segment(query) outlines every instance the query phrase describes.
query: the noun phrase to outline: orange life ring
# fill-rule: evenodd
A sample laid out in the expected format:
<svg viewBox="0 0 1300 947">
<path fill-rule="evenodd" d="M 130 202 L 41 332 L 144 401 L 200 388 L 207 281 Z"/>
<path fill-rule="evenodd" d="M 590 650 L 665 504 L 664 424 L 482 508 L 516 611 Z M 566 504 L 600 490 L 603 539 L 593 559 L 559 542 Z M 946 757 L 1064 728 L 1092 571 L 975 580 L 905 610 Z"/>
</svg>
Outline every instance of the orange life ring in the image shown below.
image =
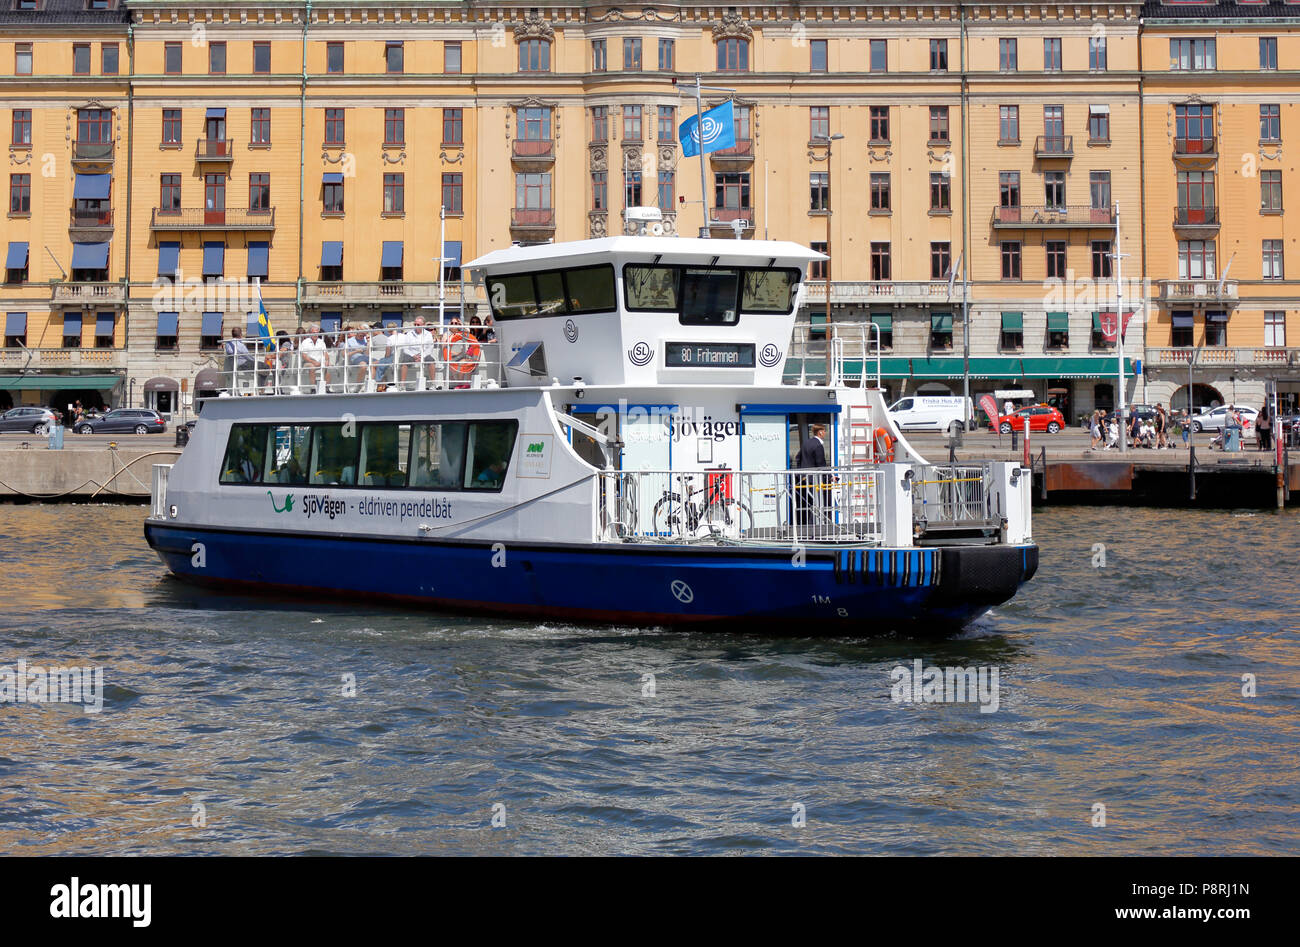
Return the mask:
<svg viewBox="0 0 1300 947">
<path fill-rule="evenodd" d="M 468 336 L 461 333 L 454 333 L 444 348 L 444 357 L 448 362 L 452 371 L 462 375 L 472 374 L 478 366 L 481 353 L 480 346 L 473 336 Z M 463 345 L 464 347 L 460 354 L 453 355 L 452 350 L 455 345 Z"/>
<path fill-rule="evenodd" d="M 872 434 L 876 447 L 877 460 L 883 459 L 886 463 L 894 463 L 894 448 L 895 440 L 884 427 L 877 427 Z"/>
</svg>

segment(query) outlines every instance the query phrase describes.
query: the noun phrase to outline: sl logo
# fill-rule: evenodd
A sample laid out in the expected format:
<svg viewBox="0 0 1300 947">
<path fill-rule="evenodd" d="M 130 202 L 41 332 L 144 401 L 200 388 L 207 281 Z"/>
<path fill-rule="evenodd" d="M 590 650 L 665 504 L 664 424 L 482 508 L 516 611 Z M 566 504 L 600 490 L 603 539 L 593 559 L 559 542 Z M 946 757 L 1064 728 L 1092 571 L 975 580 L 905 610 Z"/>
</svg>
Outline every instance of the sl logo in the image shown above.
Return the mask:
<svg viewBox="0 0 1300 947">
<path fill-rule="evenodd" d="M 293 509 L 294 497 L 292 493 L 286 494 L 284 501 L 282 506 L 276 504 L 272 491 L 268 490 L 268 495 L 271 499 L 273 510 L 278 513 L 290 513 Z"/>
<path fill-rule="evenodd" d="M 644 366 L 650 363 L 654 356 L 654 351 L 650 345 L 643 341 L 638 341 L 628 352 L 629 360 L 635 365 L 639 367 Z"/>
<path fill-rule="evenodd" d="M 760 363 L 765 367 L 773 367 L 781 360 L 781 351 L 774 343 L 768 343 L 760 350 L 759 357 Z"/>
<path fill-rule="evenodd" d="M 569 343 L 574 343 L 577 341 L 579 334 L 578 328 L 572 319 L 566 320 L 563 331 L 566 339 Z"/>
</svg>

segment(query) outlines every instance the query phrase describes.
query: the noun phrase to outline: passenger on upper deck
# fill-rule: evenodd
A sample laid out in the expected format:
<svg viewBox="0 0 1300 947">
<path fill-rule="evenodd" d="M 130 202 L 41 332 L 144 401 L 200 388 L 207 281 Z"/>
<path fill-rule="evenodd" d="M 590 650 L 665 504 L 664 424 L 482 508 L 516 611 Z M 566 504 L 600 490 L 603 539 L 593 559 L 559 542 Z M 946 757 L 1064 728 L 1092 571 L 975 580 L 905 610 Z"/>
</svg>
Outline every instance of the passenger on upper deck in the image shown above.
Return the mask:
<svg viewBox="0 0 1300 947">
<path fill-rule="evenodd" d="M 327 357 L 327 351 L 325 343 L 321 337 L 319 325 L 315 324 L 309 327 L 308 336 L 299 343 L 301 373 L 300 386 L 313 388 L 323 381 L 323 371 Z"/>
</svg>

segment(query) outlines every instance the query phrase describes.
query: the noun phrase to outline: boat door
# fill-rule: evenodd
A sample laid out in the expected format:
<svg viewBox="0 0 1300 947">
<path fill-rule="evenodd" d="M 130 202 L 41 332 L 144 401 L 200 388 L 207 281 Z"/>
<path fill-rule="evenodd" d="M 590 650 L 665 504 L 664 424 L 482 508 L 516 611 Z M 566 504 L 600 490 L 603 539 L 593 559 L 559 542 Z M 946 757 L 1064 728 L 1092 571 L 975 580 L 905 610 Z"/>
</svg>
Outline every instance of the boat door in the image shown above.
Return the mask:
<svg viewBox="0 0 1300 947">
<path fill-rule="evenodd" d="M 623 405 L 621 411 L 619 406 L 574 404 L 570 407 L 573 416 L 590 424 L 606 435 L 620 439 L 624 444 L 615 469 L 631 471 L 668 471 L 672 469 L 671 420 L 677 409 L 675 405 Z M 639 522 L 647 524 L 652 523 L 654 506 L 667 488 L 667 479 L 640 478 L 641 490 L 637 503 Z M 604 452 L 599 444 L 581 433 L 570 431 L 571 442 L 576 452 L 585 460 L 599 468 L 605 467 Z"/>
<path fill-rule="evenodd" d="M 770 470 L 776 472 L 792 469 L 804 439 L 808 437 L 810 424 L 820 423 L 826 426 L 828 433 L 826 448 L 828 463 L 834 466 L 837 461 L 834 416 L 829 413 L 814 413 L 797 410 L 803 406 L 781 405 L 746 405 L 741 413 L 742 424 L 740 470 L 758 472 Z M 770 490 L 762 489 L 763 484 L 756 482 L 749 502 L 755 528 L 774 528 L 789 520 L 790 512 L 787 496 L 783 513 L 778 480 L 774 479 Z"/>
</svg>

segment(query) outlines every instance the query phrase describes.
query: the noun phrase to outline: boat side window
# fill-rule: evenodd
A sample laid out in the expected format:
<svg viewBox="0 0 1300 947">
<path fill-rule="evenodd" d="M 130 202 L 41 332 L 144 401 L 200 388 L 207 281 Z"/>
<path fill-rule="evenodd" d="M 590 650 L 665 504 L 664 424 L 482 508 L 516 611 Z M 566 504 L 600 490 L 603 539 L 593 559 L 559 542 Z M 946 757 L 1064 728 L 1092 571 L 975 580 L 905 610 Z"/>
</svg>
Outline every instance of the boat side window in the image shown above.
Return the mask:
<svg viewBox="0 0 1300 947">
<path fill-rule="evenodd" d="M 752 269 L 744 271 L 744 277 L 741 310 L 745 312 L 788 314 L 793 308 L 799 280 L 799 271 L 788 269 Z"/>
<path fill-rule="evenodd" d="M 499 319 L 514 319 L 535 315 L 537 311 L 537 302 L 531 273 L 489 278 L 486 283 L 489 301 L 495 317 Z"/>
<path fill-rule="evenodd" d="M 659 266 L 628 264 L 624 267 L 625 294 L 628 310 L 678 312 L 680 271 L 676 266 Z"/>
<path fill-rule="evenodd" d="M 495 317 L 499 320 L 613 311 L 617 308 L 613 266 L 607 264 L 550 270 L 532 274 L 520 274 L 491 277 L 486 280 L 489 301 Z"/>
<path fill-rule="evenodd" d="M 737 321 L 738 275 L 737 270 L 712 267 L 684 267 L 681 278 L 681 307 L 678 321 L 684 325 L 735 325 Z"/>
<path fill-rule="evenodd" d="M 267 427 L 263 425 L 247 424 L 233 424 L 231 429 L 222 466 L 220 484 L 254 484 L 262 482 L 267 440 Z"/>
<path fill-rule="evenodd" d="M 305 484 L 307 480 L 307 466 L 311 429 L 310 425 L 279 425 L 271 429 L 266 465 L 265 482 L 288 484 Z"/>
<path fill-rule="evenodd" d="M 566 310 L 565 294 L 563 278 L 559 271 L 549 271 L 535 274 L 538 304 L 536 315 L 554 315 L 563 314 Z"/>
<path fill-rule="evenodd" d="M 313 427 L 310 483 L 314 485 L 349 486 L 356 484 L 358 440 L 355 424 L 320 424 Z"/>
<path fill-rule="evenodd" d="M 567 296 L 569 314 L 593 312 L 611 312 L 617 309 L 614 273 L 613 266 L 606 264 L 595 266 L 579 267 L 563 270 Z"/>
<path fill-rule="evenodd" d="M 445 490 L 456 490 L 461 488 L 463 474 L 466 434 L 466 424 L 461 422 L 422 422 L 414 425 L 412 440 L 410 475 L 409 483 L 411 487 Z"/>
<path fill-rule="evenodd" d="M 408 461 L 411 438 L 412 425 L 408 423 L 363 424 L 361 435 L 361 450 L 359 470 L 361 474 L 360 484 L 364 486 L 406 487 L 408 478 Z"/>
<path fill-rule="evenodd" d="M 516 439 L 517 421 L 502 421 L 478 422 L 470 425 L 467 455 L 470 461 L 466 466 L 464 486 L 469 489 L 498 490 L 502 488 Z"/>
</svg>

